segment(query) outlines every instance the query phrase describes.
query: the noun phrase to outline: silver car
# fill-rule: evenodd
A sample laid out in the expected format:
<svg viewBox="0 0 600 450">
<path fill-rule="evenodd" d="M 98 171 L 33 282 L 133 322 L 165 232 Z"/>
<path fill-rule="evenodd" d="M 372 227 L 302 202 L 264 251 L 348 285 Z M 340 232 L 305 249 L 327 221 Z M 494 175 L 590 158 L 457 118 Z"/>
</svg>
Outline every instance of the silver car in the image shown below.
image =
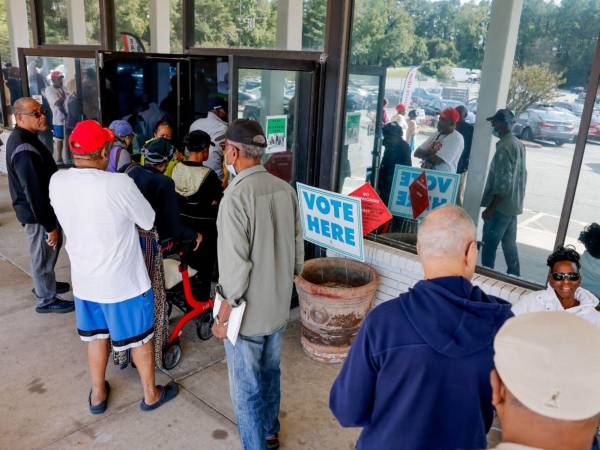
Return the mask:
<svg viewBox="0 0 600 450">
<path fill-rule="evenodd" d="M 561 146 L 567 142 L 572 142 L 575 138 L 577 131 L 576 122 L 576 118 L 573 114 L 561 111 L 551 108 L 542 108 L 538 109 L 532 108 L 527 110 L 518 117 L 512 129 L 515 135 L 525 140 L 532 141 L 537 139 L 555 142 L 557 146 Z"/>
</svg>

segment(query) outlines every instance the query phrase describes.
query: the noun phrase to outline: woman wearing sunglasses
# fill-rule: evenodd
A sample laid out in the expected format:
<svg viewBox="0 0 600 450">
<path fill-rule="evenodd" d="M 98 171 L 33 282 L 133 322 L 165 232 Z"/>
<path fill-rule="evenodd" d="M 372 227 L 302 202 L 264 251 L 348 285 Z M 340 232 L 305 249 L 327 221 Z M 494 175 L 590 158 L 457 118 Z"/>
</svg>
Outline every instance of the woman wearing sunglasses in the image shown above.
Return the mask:
<svg viewBox="0 0 600 450">
<path fill-rule="evenodd" d="M 591 292 L 581 287 L 580 260 L 580 254 L 572 247 L 560 247 L 548 257 L 547 264 L 549 268 L 548 283 L 546 290 L 531 293 L 522 297 L 513 305 L 512 310 L 515 315 L 532 312 L 555 311 L 565 311 L 571 313 L 600 326 L 600 313 L 595 309 L 599 301 Z"/>
</svg>

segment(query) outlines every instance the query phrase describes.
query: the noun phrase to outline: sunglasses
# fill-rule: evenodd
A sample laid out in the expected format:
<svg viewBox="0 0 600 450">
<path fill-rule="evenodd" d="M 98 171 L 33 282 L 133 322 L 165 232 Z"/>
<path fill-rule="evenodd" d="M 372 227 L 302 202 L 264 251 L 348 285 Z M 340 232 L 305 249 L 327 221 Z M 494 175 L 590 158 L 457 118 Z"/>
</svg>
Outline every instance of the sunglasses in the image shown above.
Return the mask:
<svg viewBox="0 0 600 450">
<path fill-rule="evenodd" d="M 553 279 L 556 281 L 562 281 L 566 279 L 566 280 L 573 281 L 578 281 L 580 278 L 580 274 L 576 272 L 563 273 L 557 272 L 555 272 L 551 274 Z"/>
<path fill-rule="evenodd" d="M 20 115 L 28 116 L 32 116 L 36 118 L 40 118 L 42 116 L 47 116 L 47 110 L 42 108 L 36 111 L 34 111 L 27 113 L 20 113 Z"/>
</svg>

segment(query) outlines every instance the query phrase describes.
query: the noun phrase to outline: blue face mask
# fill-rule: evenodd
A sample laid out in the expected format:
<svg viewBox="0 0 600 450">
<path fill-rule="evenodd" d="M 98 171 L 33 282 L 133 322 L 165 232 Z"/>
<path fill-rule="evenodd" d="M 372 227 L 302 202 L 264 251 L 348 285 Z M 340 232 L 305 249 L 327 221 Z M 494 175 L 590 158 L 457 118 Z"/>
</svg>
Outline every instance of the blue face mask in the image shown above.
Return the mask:
<svg viewBox="0 0 600 450">
<path fill-rule="evenodd" d="M 492 129 L 492 135 L 498 138 L 500 138 L 500 136 L 496 129 Z"/>
<path fill-rule="evenodd" d="M 226 167 L 229 173 L 232 177 L 235 177 L 237 174 L 233 165 L 231 164 L 227 164 Z"/>
</svg>

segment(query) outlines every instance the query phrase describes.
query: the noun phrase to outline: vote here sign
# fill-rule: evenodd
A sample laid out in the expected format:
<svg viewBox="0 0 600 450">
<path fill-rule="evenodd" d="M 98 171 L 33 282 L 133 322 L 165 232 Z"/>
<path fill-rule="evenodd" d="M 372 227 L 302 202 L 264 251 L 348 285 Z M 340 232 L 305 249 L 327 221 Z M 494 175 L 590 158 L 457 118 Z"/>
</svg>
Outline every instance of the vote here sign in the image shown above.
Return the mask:
<svg viewBox="0 0 600 450">
<path fill-rule="evenodd" d="M 297 182 L 297 188 L 304 239 L 312 243 L 332 250 L 354 259 L 364 261 L 361 203 L 359 199 L 308 186 Z"/>
<path fill-rule="evenodd" d="M 455 204 L 457 198 L 460 176 L 456 174 L 426 169 L 409 167 L 400 165 L 396 165 L 389 199 L 388 208 L 393 215 L 406 218 L 413 219 L 413 212 L 409 187 L 415 179 L 416 179 L 425 171 L 427 180 L 427 187 L 429 198 L 429 207 L 416 218 L 418 220 L 423 218 L 429 210 L 448 204 Z"/>
</svg>

